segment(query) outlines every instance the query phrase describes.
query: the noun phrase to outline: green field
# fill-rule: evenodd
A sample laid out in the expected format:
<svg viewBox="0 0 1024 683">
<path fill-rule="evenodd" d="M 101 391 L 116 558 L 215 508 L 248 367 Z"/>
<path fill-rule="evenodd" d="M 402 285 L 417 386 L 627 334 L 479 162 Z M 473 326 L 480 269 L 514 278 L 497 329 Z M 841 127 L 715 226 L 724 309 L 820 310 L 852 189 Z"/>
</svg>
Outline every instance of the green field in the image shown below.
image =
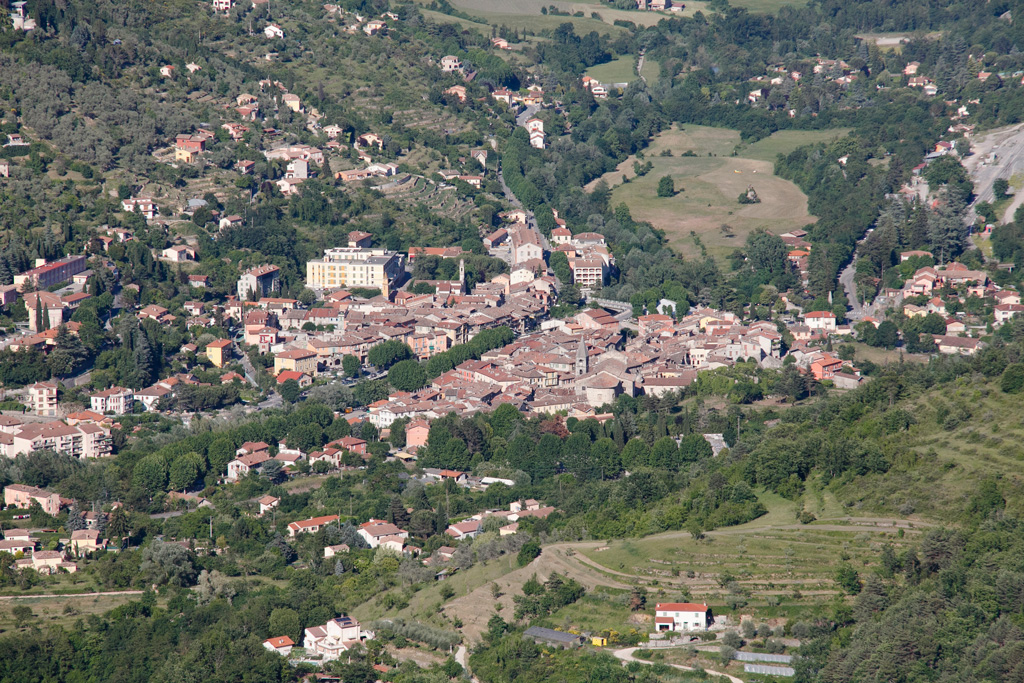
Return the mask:
<svg viewBox="0 0 1024 683">
<path fill-rule="evenodd" d="M 17 626 L 12 615 L 12 609 L 16 606 L 29 606 L 34 614 L 28 626 L 45 627 L 56 625 L 70 627 L 77 620 L 92 614 L 99 615 L 134 600 L 140 599 L 140 595 L 135 594 L 123 595 L 84 594 L 52 597 L 30 597 L 0 600 L 0 632 L 15 630 Z"/>
<path fill-rule="evenodd" d="M 660 76 L 660 64 L 657 62 L 646 57 L 640 74 L 646 79 L 647 84 L 652 84 L 656 83 Z"/>
<path fill-rule="evenodd" d="M 597 65 L 587 70 L 586 74 L 602 83 L 607 84 L 623 82 L 631 82 L 637 78 L 635 70 L 635 60 L 633 56 L 627 55 L 603 64 Z"/>
<path fill-rule="evenodd" d="M 603 7 L 588 5 L 583 17 L 578 17 L 559 15 L 542 15 L 539 8 L 549 6 L 551 2 L 540 3 L 535 0 L 511 3 L 500 0 L 457 0 L 451 4 L 458 9 L 487 23 L 479 23 L 428 10 L 421 10 L 426 18 L 439 23 L 456 23 L 467 29 L 481 30 L 492 25 L 499 26 L 504 25 L 521 31 L 526 30 L 533 33 L 552 31 L 565 22 L 572 23 L 578 35 L 595 31 L 599 33 L 617 35 L 626 31 L 626 28 L 612 25 L 614 19 L 605 16 L 606 12 Z M 589 16 L 594 10 L 600 13 L 602 19 L 594 19 Z M 423 5 L 430 5 L 426 0 L 416 0 Z M 531 11 L 535 5 L 537 11 Z"/>
<path fill-rule="evenodd" d="M 897 549 L 917 536 L 918 531 L 901 522 L 902 538 L 894 519 L 849 517 L 842 506 L 830 492 L 811 487 L 805 496 L 804 507 L 822 520 L 804 526 L 796 521 L 797 504 L 769 493 L 760 496 L 771 513 L 748 524 L 709 532 L 704 540 L 696 540 L 687 532 L 672 532 L 639 539 L 617 540 L 595 547 L 591 544 L 578 550 L 586 558 L 618 575 L 625 574 L 657 587 L 669 596 L 686 592 L 696 599 L 721 604 L 729 590 L 726 585 L 730 579 L 747 595 L 752 606 L 766 605 L 778 601 L 787 603 L 791 607 L 799 600 L 823 600 L 835 595 L 834 571 L 841 562 L 847 561 L 861 572 L 870 571 L 877 563 L 882 546 L 889 542 Z M 799 591 L 803 597 L 794 598 L 794 591 Z"/>
<path fill-rule="evenodd" d="M 778 234 L 813 223 L 816 219 L 808 213 L 806 197 L 796 185 L 773 175 L 773 162 L 778 153 L 787 153 L 802 145 L 830 139 L 845 134 L 842 130 L 818 131 L 782 131 L 752 145 L 741 146 L 739 132 L 729 129 L 688 125 L 661 132 L 643 154 L 653 165 L 653 170 L 637 179 L 633 170 L 635 158 L 631 156 L 614 171 L 604 176 L 605 183 L 614 188 L 613 202 L 626 202 L 635 218 L 648 221 L 666 233 L 672 246 L 688 257 L 701 256 L 701 243 L 711 257 L 723 259 L 743 244 L 747 234 L 758 228 L 765 228 Z M 674 197 L 660 198 L 655 195 L 659 179 L 667 174 L 672 177 L 678 192 Z M 737 197 L 752 185 L 762 201 L 758 204 L 740 205 Z M 673 156 L 659 156 L 665 150 L 670 150 Z M 632 179 L 623 185 L 622 176 Z M 688 151 L 696 156 L 681 156 Z M 699 245 L 691 232 L 700 239 Z"/>
<path fill-rule="evenodd" d="M 730 0 L 730 6 L 745 9 L 752 13 L 771 14 L 777 13 L 783 6 L 798 7 L 806 6 L 807 2 L 801 2 L 798 0 Z"/>
</svg>

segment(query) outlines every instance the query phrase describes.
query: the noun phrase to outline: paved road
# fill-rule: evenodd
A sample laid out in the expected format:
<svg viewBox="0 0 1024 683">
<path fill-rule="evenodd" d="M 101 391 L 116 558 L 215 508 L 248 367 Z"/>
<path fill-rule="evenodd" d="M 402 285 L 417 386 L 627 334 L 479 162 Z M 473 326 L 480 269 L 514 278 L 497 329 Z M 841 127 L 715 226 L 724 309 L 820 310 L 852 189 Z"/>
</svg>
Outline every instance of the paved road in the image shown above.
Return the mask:
<svg viewBox="0 0 1024 683">
<path fill-rule="evenodd" d="M 857 297 L 856 284 L 854 280 L 856 259 L 856 253 L 851 261 L 841 273 L 838 280 L 844 289 L 851 308 L 847 315 L 850 319 L 856 320 L 861 318 L 864 314 L 863 308 Z"/>
<path fill-rule="evenodd" d="M 962 163 L 971 175 L 975 185 L 976 201 L 986 201 L 990 202 L 994 201 L 993 183 L 1000 178 L 1010 180 L 1013 175 L 1024 171 L 1024 123 L 992 131 L 972 142 L 971 149 L 973 154 L 965 158 Z M 1015 200 L 1003 217 L 1004 222 L 1010 222 L 1017 205 L 1024 201 L 1024 192 L 1020 192 L 1021 198 Z M 972 206 L 968 213 L 967 220 L 972 223 L 977 219 Z"/>
<path fill-rule="evenodd" d="M 645 77 L 642 75 L 642 71 L 645 59 L 645 53 L 642 49 L 639 54 L 636 70 L 637 70 L 637 74 L 642 81 L 647 82 Z"/>
<path fill-rule="evenodd" d="M 540 108 L 538 105 L 530 105 L 517 115 L 516 120 L 517 126 L 525 126 L 526 122 L 535 115 Z"/>
<path fill-rule="evenodd" d="M 634 658 L 633 653 L 639 648 L 626 648 L 614 651 L 613 655 L 625 663 L 632 662 L 638 662 L 644 664 L 652 664 L 652 662 Z M 732 683 L 744 683 L 743 680 L 726 673 L 707 669 L 703 669 L 708 675 L 725 677 Z M 668 666 L 685 671 L 693 671 L 698 670 L 693 667 L 687 667 L 682 665 L 668 664 Z"/>
</svg>

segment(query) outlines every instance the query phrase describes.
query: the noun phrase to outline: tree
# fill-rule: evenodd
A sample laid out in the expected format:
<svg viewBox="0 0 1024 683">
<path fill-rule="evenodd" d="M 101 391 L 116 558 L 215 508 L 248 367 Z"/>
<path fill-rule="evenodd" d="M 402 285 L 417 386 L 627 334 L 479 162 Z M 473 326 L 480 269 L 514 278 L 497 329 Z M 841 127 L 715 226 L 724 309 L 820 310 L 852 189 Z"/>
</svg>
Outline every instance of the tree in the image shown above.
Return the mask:
<svg viewBox="0 0 1024 683">
<path fill-rule="evenodd" d="M 367 355 L 368 361 L 379 369 L 383 370 L 387 370 L 400 361 L 411 359 L 413 355 L 412 351 L 408 345 L 398 340 L 389 340 L 371 347 Z"/>
<path fill-rule="evenodd" d="M 528 540 L 520 549 L 517 556 L 517 564 L 520 566 L 525 566 L 531 562 L 541 554 L 541 549 L 538 543 L 533 540 Z"/>
<path fill-rule="evenodd" d="M 35 616 L 32 610 L 32 608 L 27 605 L 19 604 L 11 608 L 11 614 L 14 619 L 17 628 L 23 628 L 28 625 Z"/>
<path fill-rule="evenodd" d="M 897 345 L 899 337 L 899 331 L 897 326 L 892 321 L 886 320 L 879 324 L 874 336 L 874 346 L 889 349 L 894 349 Z"/>
<path fill-rule="evenodd" d="M 177 544 L 157 541 L 146 546 L 143 550 L 139 570 L 147 582 L 159 585 L 167 584 L 182 587 L 191 586 L 196 577 L 196 571 L 191 551 Z"/>
<path fill-rule="evenodd" d="M 843 562 L 836 571 L 835 576 L 836 583 L 845 591 L 850 595 L 854 595 L 860 592 L 862 588 L 858 572 L 848 562 Z"/>
<path fill-rule="evenodd" d="M 357 377 L 360 372 L 361 364 L 358 357 L 347 353 L 342 359 L 342 366 L 345 376 L 351 378 Z"/>
<path fill-rule="evenodd" d="M 411 359 L 398 362 L 391 367 L 388 373 L 388 381 L 394 388 L 400 391 L 415 391 L 427 385 L 427 377 L 426 372 L 419 362 Z"/>
<path fill-rule="evenodd" d="M 305 453 L 313 451 L 321 447 L 325 442 L 325 436 L 323 428 L 317 423 L 298 424 L 291 428 L 287 435 L 287 442 L 289 447 L 297 449 Z"/>
<path fill-rule="evenodd" d="M 657 197 L 673 197 L 676 193 L 674 182 L 671 176 L 667 175 L 660 178 L 657 188 Z"/>
<path fill-rule="evenodd" d="M 151 454 L 138 461 L 134 467 L 132 481 L 134 485 L 153 495 L 164 490 L 167 482 L 168 470 L 165 459 L 157 454 Z"/>
<path fill-rule="evenodd" d="M 1000 387 L 1003 392 L 1013 394 L 1020 393 L 1024 388 L 1024 364 L 1018 363 L 1014 363 L 1007 366 L 1000 379 Z"/>
<path fill-rule="evenodd" d="M 171 464 L 169 474 L 170 479 L 169 484 L 171 489 L 177 491 L 187 491 L 194 484 L 201 474 L 201 468 L 202 456 L 196 453 L 187 453 L 176 458 Z"/>
<path fill-rule="evenodd" d="M 289 379 L 280 384 L 278 391 L 284 400 L 289 403 L 293 403 L 297 401 L 301 394 L 302 390 L 298 383 L 295 379 Z"/>
<path fill-rule="evenodd" d="M 631 593 L 628 602 L 629 611 L 636 612 L 642 611 L 646 608 L 647 594 L 646 589 L 639 587 L 635 587 Z"/>
<path fill-rule="evenodd" d="M 287 608 L 276 608 L 271 613 L 269 621 L 269 628 L 271 633 L 274 637 L 279 636 L 287 636 L 292 638 L 295 642 L 299 642 L 301 633 L 301 622 L 298 613 L 294 610 Z"/>
<path fill-rule="evenodd" d="M 1008 191 L 1010 186 L 1008 181 L 1003 178 L 998 178 L 993 183 L 993 187 L 992 187 L 995 198 L 997 201 L 1007 199 L 1009 196 Z"/>
</svg>

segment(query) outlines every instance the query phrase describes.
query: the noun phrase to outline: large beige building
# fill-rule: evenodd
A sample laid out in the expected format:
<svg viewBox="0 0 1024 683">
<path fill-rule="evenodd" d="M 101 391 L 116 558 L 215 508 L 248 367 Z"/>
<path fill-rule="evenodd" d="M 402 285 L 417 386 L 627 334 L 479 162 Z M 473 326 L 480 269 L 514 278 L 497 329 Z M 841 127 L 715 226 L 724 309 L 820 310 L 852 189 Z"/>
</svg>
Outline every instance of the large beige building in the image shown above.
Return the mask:
<svg viewBox="0 0 1024 683">
<path fill-rule="evenodd" d="M 325 250 L 323 258 L 307 262 L 307 287 L 320 290 L 348 287 L 376 288 L 384 291 L 390 288 L 400 276 L 403 270 L 402 260 L 400 254 L 382 249 L 343 247 Z"/>
</svg>

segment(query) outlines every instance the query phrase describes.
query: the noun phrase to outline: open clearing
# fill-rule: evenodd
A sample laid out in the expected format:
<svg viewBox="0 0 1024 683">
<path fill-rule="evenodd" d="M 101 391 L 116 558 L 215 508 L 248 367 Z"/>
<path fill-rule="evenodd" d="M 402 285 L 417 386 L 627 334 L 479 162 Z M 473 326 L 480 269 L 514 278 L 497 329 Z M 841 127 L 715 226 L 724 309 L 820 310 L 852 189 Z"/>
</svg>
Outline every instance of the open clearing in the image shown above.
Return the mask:
<svg viewBox="0 0 1024 683">
<path fill-rule="evenodd" d="M 599 82 L 607 84 L 626 82 L 631 82 L 637 78 L 635 70 L 635 59 L 631 56 L 624 56 L 606 63 L 597 65 L 589 68 L 586 73 L 592 78 L 596 78 Z"/>
<path fill-rule="evenodd" d="M 745 9 L 752 13 L 767 14 L 775 14 L 780 9 L 785 6 L 797 8 L 806 6 L 807 2 L 801 2 L 798 0 L 730 0 L 729 6 Z"/>
<path fill-rule="evenodd" d="M 613 190 L 613 203 L 625 202 L 636 219 L 648 221 L 665 231 L 671 245 L 687 257 L 700 257 L 701 249 L 691 233 L 695 234 L 712 257 L 722 260 L 743 244 L 747 234 L 758 228 L 765 228 L 777 234 L 813 223 L 816 219 L 808 213 L 806 197 L 796 185 L 773 175 L 773 162 L 778 153 L 787 153 L 800 146 L 834 138 L 846 133 L 842 130 L 820 131 L 782 131 L 751 145 L 741 147 L 738 130 L 687 125 L 661 132 L 643 154 L 653 165 L 653 170 L 637 179 L 633 170 L 634 156 L 603 178 Z M 669 198 L 657 198 L 657 183 L 665 175 L 672 176 L 678 194 Z M 759 204 L 740 205 L 737 198 L 752 185 L 761 200 Z M 663 150 L 670 150 L 673 156 L 659 156 Z M 681 156 L 690 150 L 696 156 Z M 623 185 L 622 176 L 632 179 Z"/>
<path fill-rule="evenodd" d="M 42 597 L 21 597 L 0 602 L 0 632 L 10 631 L 17 627 L 11 610 L 17 606 L 29 606 L 34 616 L 30 622 L 30 626 L 72 625 L 77 619 L 93 614 L 99 615 L 134 600 L 140 599 L 138 594 L 79 594 Z"/>
</svg>

